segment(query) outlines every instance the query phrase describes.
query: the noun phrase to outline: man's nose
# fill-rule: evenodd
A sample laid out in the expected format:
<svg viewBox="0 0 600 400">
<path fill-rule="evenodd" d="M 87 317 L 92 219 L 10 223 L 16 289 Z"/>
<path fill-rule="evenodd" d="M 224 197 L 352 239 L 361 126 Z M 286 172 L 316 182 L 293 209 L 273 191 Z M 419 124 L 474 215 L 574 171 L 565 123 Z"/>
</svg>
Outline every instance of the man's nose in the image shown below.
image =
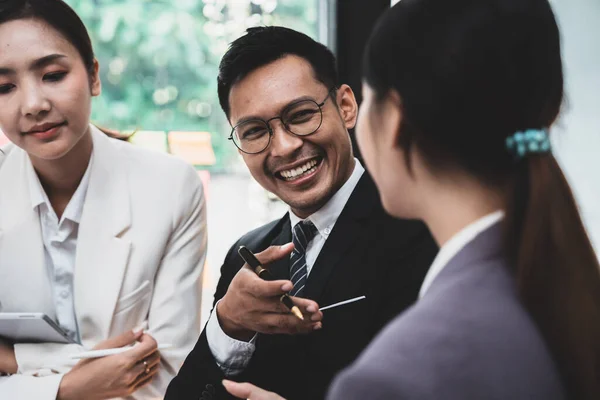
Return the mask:
<svg viewBox="0 0 600 400">
<path fill-rule="evenodd" d="M 294 153 L 302 146 L 304 142 L 302 138 L 288 131 L 280 120 L 271 121 L 271 129 L 273 130 L 273 134 L 270 152 L 272 157 L 286 157 Z"/>
</svg>

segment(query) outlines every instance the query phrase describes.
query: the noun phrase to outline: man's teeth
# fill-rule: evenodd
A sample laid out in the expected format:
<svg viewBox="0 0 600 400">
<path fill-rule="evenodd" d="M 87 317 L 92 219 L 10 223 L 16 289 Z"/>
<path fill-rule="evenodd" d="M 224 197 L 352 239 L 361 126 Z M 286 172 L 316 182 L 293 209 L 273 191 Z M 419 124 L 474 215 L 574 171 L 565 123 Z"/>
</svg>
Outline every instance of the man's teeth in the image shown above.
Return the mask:
<svg viewBox="0 0 600 400">
<path fill-rule="evenodd" d="M 281 176 L 288 180 L 293 180 L 297 178 L 311 173 L 315 170 L 318 163 L 317 160 L 312 160 L 299 167 L 293 169 L 282 171 L 280 172 Z"/>
</svg>

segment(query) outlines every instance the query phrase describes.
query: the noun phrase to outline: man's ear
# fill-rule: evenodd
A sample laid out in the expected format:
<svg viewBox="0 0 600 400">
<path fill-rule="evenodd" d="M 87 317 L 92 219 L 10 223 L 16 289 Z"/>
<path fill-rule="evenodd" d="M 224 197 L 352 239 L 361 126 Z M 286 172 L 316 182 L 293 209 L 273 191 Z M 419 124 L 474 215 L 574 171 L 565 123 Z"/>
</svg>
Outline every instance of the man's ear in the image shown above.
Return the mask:
<svg viewBox="0 0 600 400">
<path fill-rule="evenodd" d="M 99 76 L 99 64 L 97 60 L 98 59 L 94 59 L 94 69 L 91 78 L 91 92 L 92 96 L 99 96 L 101 93 L 102 85 L 101 87 L 101 82 Z"/>
<path fill-rule="evenodd" d="M 340 114 L 345 124 L 347 129 L 352 129 L 356 124 L 357 117 L 358 113 L 358 107 L 354 93 L 349 85 L 343 84 L 337 90 L 335 98 Z"/>
</svg>

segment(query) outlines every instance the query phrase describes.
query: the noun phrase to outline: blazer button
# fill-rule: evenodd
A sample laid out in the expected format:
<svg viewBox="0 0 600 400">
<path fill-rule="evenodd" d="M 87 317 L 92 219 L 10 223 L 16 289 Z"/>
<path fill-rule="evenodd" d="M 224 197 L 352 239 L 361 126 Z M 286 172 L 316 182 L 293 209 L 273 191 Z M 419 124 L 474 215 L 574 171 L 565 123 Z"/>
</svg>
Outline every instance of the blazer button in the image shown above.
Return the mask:
<svg viewBox="0 0 600 400">
<path fill-rule="evenodd" d="M 213 395 L 210 393 L 206 391 L 203 391 L 202 394 L 202 398 L 201 396 L 200 400 L 213 400 Z"/>
</svg>

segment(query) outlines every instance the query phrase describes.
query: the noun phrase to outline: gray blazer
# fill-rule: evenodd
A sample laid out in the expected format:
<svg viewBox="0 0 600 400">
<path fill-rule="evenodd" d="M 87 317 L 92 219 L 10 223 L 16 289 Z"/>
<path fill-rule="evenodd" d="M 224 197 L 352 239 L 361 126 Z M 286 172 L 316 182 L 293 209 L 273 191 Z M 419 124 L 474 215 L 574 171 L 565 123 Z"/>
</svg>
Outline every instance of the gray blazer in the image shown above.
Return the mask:
<svg viewBox="0 0 600 400">
<path fill-rule="evenodd" d="M 426 294 L 412 307 L 389 323 L 371 343 L 354 363 L 339 374 L 330 388 L 328 399 L 334 400 L 419 399 L 467 400 L 471 399 L 526 400 L 561 400 L 566 398 L 561 379 L 547 347 L 536 326 L 517 298 L 515 283 L 502 250 L 502 229 L 499 223 L 481 233 L 450 261 L 433 282 Z"/>
</svg>

